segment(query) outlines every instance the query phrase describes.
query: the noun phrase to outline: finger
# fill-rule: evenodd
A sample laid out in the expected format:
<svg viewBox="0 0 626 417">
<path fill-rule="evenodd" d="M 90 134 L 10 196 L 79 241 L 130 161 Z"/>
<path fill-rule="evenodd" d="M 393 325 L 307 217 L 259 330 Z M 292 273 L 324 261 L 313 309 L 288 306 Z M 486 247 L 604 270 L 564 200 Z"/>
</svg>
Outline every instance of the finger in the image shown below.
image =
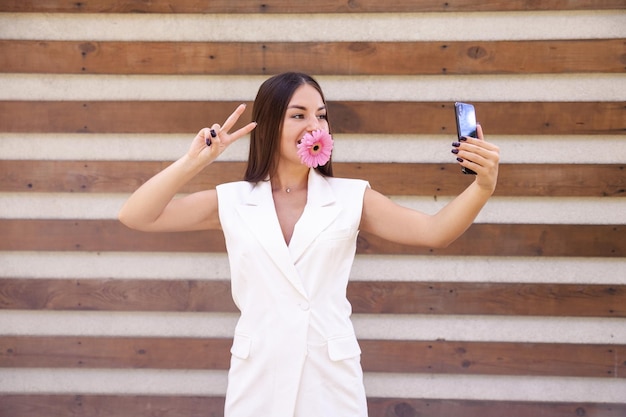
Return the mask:
<svg viewBox="0 0 626 417">
<path fill-rule="evenodd" d="M 244 103 L 245 104 L 240 104 L 235 110 L 225 121 L 222 126 L 222 129 L 226 132 L 228 132 L 235 124 L 241 115 L 242 115 L 246 108 L 246 104 Z"/>
<path fill-rule="evenodd" d="M 250 133 L 255 127 L 256 129 L 257 124 L 256 122 L 252 122 L 247 125 L 241 128 L 232 134 L 231 136 L 237 139 Z"/>
<path fill-rule="evenodd" d="M 217 134 L 216 130 L 212 128 L 213 129 L 209 129 L 208 135 L 205 135 L 205 142 L 206 146 L 211 146 L 213 141 L 217 136 Z"/>
<path fill-rule="evenodd" d="M 210 137 L 210 129 L 208 128 L 204 128 L 200 130 L 196 136 L 196 137 L 201 139 L 204 140 Z"/>
<path fill-rule="evenodd" d="M 499 156 L 498 152 L 491 151 L 483 148 L 475 147 L 472 149 L 461 149 L 457 152 L 457 156 L 461 158 L 475 163 L 481 166 L 485 166 L 485 167 L 497 164 L 499 160 Z"/>
<path fill-rule="evenodd" d="M 477 138 L 481 140 L 484 140 L 484 137 L 482 127 L 478 122 L 477 125 Z"/>
<path fill-rule="evenodd" d="M 485 149 L 492 151 L 499 151 L 499 147 L 492 143 L 486 141 L 483 136 L 483 139 L 475 138 L 468 138 L 460 142 L 462 144 L 469 149 L 469 148 L 476 149 L 476 148 Z"/>
</svg>

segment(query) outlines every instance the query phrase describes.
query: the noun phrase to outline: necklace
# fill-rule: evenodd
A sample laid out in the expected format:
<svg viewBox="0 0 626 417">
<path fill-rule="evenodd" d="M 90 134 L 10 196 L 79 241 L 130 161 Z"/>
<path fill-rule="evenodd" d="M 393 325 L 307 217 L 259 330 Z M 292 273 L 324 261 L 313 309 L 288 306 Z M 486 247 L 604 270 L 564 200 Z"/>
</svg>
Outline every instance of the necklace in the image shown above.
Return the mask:
<svg viewBox="0 0 626 417">
<path fill-rule="evenodd" d="M 283 190 L 288 194 L 292 192 L 292 188 L 291 187 L 287 187 Z M 301 188 L 303 189 L 296 189 L 293 191 L 298 191 L 306 188 Z"/>
<path fill-rule="evenodd" d="M 308 189 L 306 184 L 305 183 L 302 187 L 298 187 L 296 186 L 295 188 L 291 186 L 280 186 L 276 187 L 276 188 L 272 187 L 272 191 L 275 192 L 283 192 L 283 191 L 288 194 L 299 192 L 299 191 Z"/>
</svg>

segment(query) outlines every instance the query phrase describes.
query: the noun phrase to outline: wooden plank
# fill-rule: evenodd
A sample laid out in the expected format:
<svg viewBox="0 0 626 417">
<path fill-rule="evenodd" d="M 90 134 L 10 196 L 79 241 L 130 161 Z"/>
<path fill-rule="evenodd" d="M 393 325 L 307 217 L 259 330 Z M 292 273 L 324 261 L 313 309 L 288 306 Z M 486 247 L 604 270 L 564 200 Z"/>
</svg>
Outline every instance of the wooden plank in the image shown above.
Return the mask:
<svg viewBox="0 0 626 417">
<path fill-rule="evenodd" d="M 432 399 L 405 399 L 383 398 L 368 398 L 369 417 L 399 417 L 403 416 L 422 417 L 437 417 L 452 416 L 475 417 L 571 417 L 575 416 L 598 417 L 623 417 L 626 413 L 626 403 L 575 403 L 553 402 L 496 401 L 478 400 Z"/>
<path fill-rule="evenodd" d="M 547 256 L 626 257 L 626 233 L 624 224 L 606 225 L 551 224 L 474 224 L 458 239 L 447 248 L 439 249 L 413 247 L 391 243 L 364 233 L 359 235 L 357 251 L 361 254 L 433 255 L 488 256 Z M 0 250 L 19 251 L 129 251 L 186 252 L 222 252 L 226 249 L 221 231 L 211 231 L 168 233 L 148 233 L 133 231 L 114 220 L 4 219 L 0 219 Z"/>
<path fill-rule="evenodd" d="M 362 357 L 361 361 L 365 372 L 423 373 L 432 374 L 558 376 L 569 377 L 626 378 L 626 345 L 584 344 L 436 341 L 361 340 Z M 230 362 L 231 338 L 169 338 L 49 336 L 4 336 L 0 341 L 0 367 L 29 368 L 184 369 L 194 369 L 227 370 Z"/>
<path fill-rule="evenodd" d="M 28 394 L 0 394 L 0 417 L 26 416 L 31 417 L 85 417 L 89 416 L 108 417 L 132 416 L 137 417 L 172 416 L 200 416 L 223 417 L 224 398 L 204 396 L 139 395 L 49 394 L 26 393 Z M 455 416 L 472 417 L 570 417 L 575 416 L 598 417 L 623 417 L 626 413 L 626 403 L 585 403 L 464 400 L 442 399 L 382 398 L 368 397 L 369 417 L 408 417 L 412 416 L 429 417 Z"/>
<path fill-rule="evenodd" d="M 234 312 L 238 311 L 233 302 L 230 291 L 230 284 L 229 280 L 213 281 L 187 280 L 135 280 L 113 279 L 80 280 L 64 279 L 39 279 L 33 280 L 18 278 L 0 278 L 0 309 L 26 310 L 78 310 L 101 311 L 148 311 L 171 312 Z"/>
<path fill-rule="evenodd" d="M 224 397 L 196 396 L 180 396 L 110 395 L 78 394 L 57 394 L 23 393 L 21 394 L 0 394 L 0 417 L 137 417 L 181 417 L 185 416 L 204 417 L 224 417 Z"/>
<path fill-rule="evenodd" d="M 608 345 L 541 343 L 471 342 L 433 341 L 361 340 L 363 370 L 367 372 L 379 372 L 456 374 L 507 375 L 626 378 L 626 345 Z"/>
<path fill-rule="evenodd" d="M 153 0 L 148 2 L 143 0 L 134 0 L 113 2 L 106 0 L 93 0 L 77 2 L 73 0 L 61 0 L 41 2 L 25 2 L 21 0 L 4 0 L 0 5 L 0 12 L 76 13 L 308 13 L 375 13 L 450 12 L 556 10 L 591 10 L 622 9 L 626 8 L 626 2 L 622 0 L 544 0 L 540 1 L 530 0 L 485 0 L 478 2 L 471 0 L 452 0 L 444 2 L 437 0 L 396 0 L 392 2 L 383 2 L 375 0 L 346 1 L 320 0 L 313 3 L 284 0 L 224 0 L 201 1 L 195 0 Z"/>
<path fill-rule="evenodd" d="M 0 131 L 16 133 L 176 133 L 187 132 L 192 135 L 202 128 L 216 122 L 221 123 L 241 103 L 229 101 L 200 102 L 186 101 L 0 101 Z M 529 135 L 570 135 L 626 134 L 626 102 L 475 102 L 477 114 L 488 135 L 508 134 Z M 452 102 L 336 101 L 328 103 L 330 119 L 333 133 L 438 134 L 447 133 L 454 136 L 456 130 Z M 250 107 L 243 116 L 239 125 L 249 122 Z"/>
<path fill-rule="evenodd" d="M 626 286 L 620 285 L 512 283 L 479 283 L 420 281 L 415 282 L 379 281 L 358 281 L 358 277 L 349 283 L 347 295 L 355 314 L 452 314 L 572 317 L 626 317 Z M 66 279 L 42 279 L 0 278 L 0 309 L 19 310 L 143 311 L 174 312 L 208 312 L 231 313 L 237 311 L 230 294 L 230 284 L 227 279 L 215 281 L 189 280 Z"/>
<path fill-rule="evenodd" d="M 147 180 L 167 166 L 171 162 L 139 161 L 58 161 L 36 160 L 2 160 L 0 164 L 0 192 L 131 193 Z M 540 197 L 618 197 L 626 195 L 626 165 L 610 164 L 567 164 L 501 164 L 495 196 L 503 197 L 519 196 Z M 369 181 L 373 189 L 387 195 L 403 195 L 440 197 L 457 195 L 463 191 L 474 178 L 460 174 L 458 164 L 417 163 L 334 163 L 335 175 L 339 177 L 363 178 Z M 186 193 L 215 188 L 219 184 L 241 180 L 244 174 L 246 162 L 216 162 L 182 188 L 182 192 Z"/>
<path fill-rule="evenodd" d="M 452 314 L 534 316 L 603 317 L 626 317 L 626 286 L 616 285 L 508 283 L 421 282 L 361 281 L 350 281 L 348 288 L 348 298 L 352 305 L 354 313 L 371 314 Z"/>
<path fill-rule="evenodd" d="M 225 370 L 229 367 L 232 338 L 171 338 L 95 337 L 65 336 L 57 337 L 35 336 L 3 336 L 0 341 L 1 350 L 0 357 L 0 367 L 25 368 L 25 367 L 111 369 L 129 368 L 140 369 L 208 369 Z"/>
<path fill-rule="evenodd" d="M 142 42 L 50 41 L 28 40 L 0 40 L 0 56 L 4 57 L 0 67 L 0 72 L 15 73 L 125 74 L 168 74 L 186 75 L 190 74 L 267 75 L 291 70 L 320 75 L 394 75 L 580 73 L 592 72 L 609 73 L 623 73 L 626 69 L 622 58 L 626 53 L 626 42 L 622 39 L 591 39 L 585 40 L 427 42 Z"/>
</svg>

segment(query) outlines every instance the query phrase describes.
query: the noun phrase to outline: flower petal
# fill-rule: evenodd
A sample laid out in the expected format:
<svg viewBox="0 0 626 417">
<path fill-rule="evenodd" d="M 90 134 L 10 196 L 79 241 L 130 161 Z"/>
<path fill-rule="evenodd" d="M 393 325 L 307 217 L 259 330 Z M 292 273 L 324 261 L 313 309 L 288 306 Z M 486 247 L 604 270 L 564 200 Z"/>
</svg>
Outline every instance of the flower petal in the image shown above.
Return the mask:
<svg viewBox="0 0 626 417">
<path fill-rule="evenodd" d="M 333 139 L 329 133 L 320 129 L 306 134 L 297 145 L 298 153 L 303 164 L 311 168 L 324 165 L 329 161 L 333 147 Z"/>
</svg>

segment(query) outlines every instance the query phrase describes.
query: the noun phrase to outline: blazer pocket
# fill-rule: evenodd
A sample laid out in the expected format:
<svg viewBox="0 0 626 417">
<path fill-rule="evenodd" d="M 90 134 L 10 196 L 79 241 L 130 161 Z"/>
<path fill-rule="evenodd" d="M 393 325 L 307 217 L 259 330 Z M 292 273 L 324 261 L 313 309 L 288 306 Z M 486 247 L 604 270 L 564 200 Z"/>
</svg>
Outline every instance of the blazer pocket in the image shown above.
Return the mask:
<svg viewBox="0 0 626 417">
<path fill-rule="evenodd" d="M 330 359 L 334 361 L 339 361 L 344 360 L 355 357 L 361 354 L 361 350 L 357 340 L 355 336 L 351 335 L 352 336 L 341 337 L 328 340 L 328 351 Z"/>
<path fill-rule="evenodd" d="M 234 356 L 241 359 L 248 359 L 250 352 L 252 339 L 250 337 L 240 334 L 235 334 L 230 352 Z"/>
</svg>

